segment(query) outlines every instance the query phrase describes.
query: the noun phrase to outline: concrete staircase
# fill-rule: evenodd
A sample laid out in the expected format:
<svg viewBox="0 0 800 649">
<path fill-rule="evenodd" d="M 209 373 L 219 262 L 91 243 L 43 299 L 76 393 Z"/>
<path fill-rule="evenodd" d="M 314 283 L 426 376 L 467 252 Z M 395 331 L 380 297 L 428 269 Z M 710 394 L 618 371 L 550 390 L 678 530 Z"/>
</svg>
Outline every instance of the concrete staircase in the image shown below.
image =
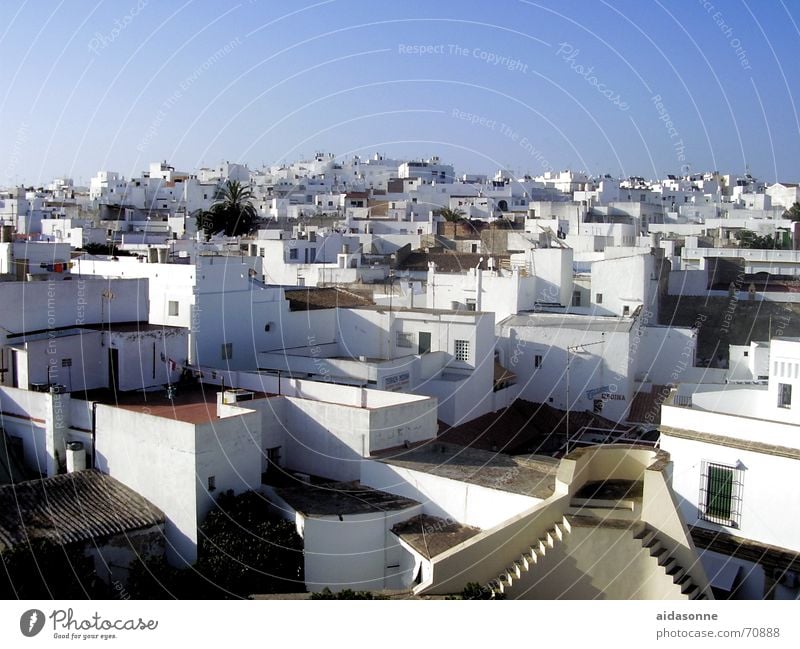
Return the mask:
<svg viewBox="0 0 800 649">
<path fill-rule="evenodd" d="M 633 527 L 634 538 L 641 541 L 643 547 L 649 550 L 651 556 L 657 560 L 658 565 L 662 567 L 666 575 L 672 578 L 673 583 L 679 586 L 683 595 L 692 600 L 701 600 L 710 599 L 708 595 L 693 581 L 688 571 L 678 564 L 677 560 L 669 554 L 667 548 L 662 545 L 658 538 L 658 532 L 647 523 L 641 522 Z"/>
<path fill-rule="evenodd" d="M 526 573 L 534 569 L 545 557 L 550 549 L 554 548 L 559 543 L 563 542 L 564 538 L 571 532 L 571 525 L 565 516 L 560 521 L 556 523 L 540 538 L 516 560 L 487 585 L 493 597 L 505 594 L 508 589 Z"/>
<path fill-rule="evenodd" d="M 576 516 L 594 519 L 598 522 L 608 520 L 621 520 L 633 522 L 639 520 L 641 511 L 640 503 L 632 498 L 606 499 L 592 498 L 581 498 L 573 497 L 570 502 L 570 506 L 566 512 L 566 516 Z"/>
</svg>

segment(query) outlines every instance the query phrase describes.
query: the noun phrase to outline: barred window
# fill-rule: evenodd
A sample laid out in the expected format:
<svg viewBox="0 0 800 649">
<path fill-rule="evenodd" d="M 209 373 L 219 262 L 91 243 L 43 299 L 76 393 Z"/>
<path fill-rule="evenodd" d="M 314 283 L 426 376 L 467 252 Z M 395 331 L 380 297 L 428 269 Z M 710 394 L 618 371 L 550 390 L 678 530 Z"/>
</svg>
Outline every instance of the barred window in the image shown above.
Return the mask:
<svg viewBox="0 0 800 649">
<path fill-rule="evenodd" d="M 779 383 L 778 386 L 778 407 L 785 408 L 791 408 L 792 398 L 792 384 L 787 384 Z"/>
<path fill-rule="evenodd" d="M 454 355 L 456 360 L 459 361 L 468 362 L 470 354 L 470 345 L 468 340 L 455 340 Z"/>
<path fill-rule="evenodd" d="M 701 518 L 719 524 L 734 527 L 739 527 L 741 520 L 741 509 L 743 478 L 743 470 L 733 466 L 729 466 L 703 461 L 702 468 L 700 494 L 700 506 Z"/>
</svg>

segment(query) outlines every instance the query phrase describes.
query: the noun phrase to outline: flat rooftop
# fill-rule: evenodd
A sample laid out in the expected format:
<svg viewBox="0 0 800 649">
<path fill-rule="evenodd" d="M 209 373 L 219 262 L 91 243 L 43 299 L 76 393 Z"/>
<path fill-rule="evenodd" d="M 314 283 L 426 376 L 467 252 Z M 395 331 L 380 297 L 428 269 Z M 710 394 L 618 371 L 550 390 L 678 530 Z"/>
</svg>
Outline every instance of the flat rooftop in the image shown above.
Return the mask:
<svg viewBox="0 0 800 649">
<path fill-rule="evenodd" d="M 432 441 L 413 448 L 383 452 L 372 457 L 385 463 L 485 487 L 524 495 L 544 500 L 554 493 L 555 481 L 559 460 L 544 456 L 518 457 L 440 442 Z"/>
<path fill-rule="evenodd" d="M 195 424 L 203 424 L 217 419 L 217 394 L 220 389 L 218 385 L 198 384 L 176 385 L 173 398 L 168 398 L 165 389 L 145 392 L 141 391 L 117 392 L 107 389 L 92 390 L 85 393 L 73 393 L 74 397 L 83 397 L 88 400 L 154 416 Z M 254 399 L 265 398 L 272 395 L 264 393 L 254 393 Z M 246 407 L 247 401 L 235 405 Z"/>
<path fill-rule="evenodd" d="M 563 329 L 577 330 L 591 332 L 614 332 L 625 333 L 630 331 L 634 322 L 633 317 L 599 316 L 565 313 L 522 312 L 516 315 L 512 315 L 497 324 L 509 327 L 551 327 L 556 326 Z"/>
<path fill-rule="evenodd" d="M 429 559 L 442 553 L 476 535 L 482 531 L 478 528 L 464 525 L 451 520 L 422 514 L 394 526 L 391 531 L 423 556 Z"/>
<path fill-rule="evenodd" d="M 421 504 L 414 500 L 364 486 L 357 482 L 330 482 L 321 484 L 297 483 L 290 487 L 276 487 L 275 492 L 293 508 L 304 515 L 312 517 L 376 513 L 406 509 Z"/>
</svg>

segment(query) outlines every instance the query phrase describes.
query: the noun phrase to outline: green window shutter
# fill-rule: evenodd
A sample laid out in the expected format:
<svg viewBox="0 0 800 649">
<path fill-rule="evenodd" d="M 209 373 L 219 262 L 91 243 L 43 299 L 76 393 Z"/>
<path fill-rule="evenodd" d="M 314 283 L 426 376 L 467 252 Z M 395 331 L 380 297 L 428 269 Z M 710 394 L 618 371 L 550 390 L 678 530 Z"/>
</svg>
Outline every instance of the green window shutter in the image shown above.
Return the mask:
<svg viewBox="0 0 800 649">
<path fill-rule="evenodd" d="M 733 481 L 733 472 L 728 468 L 713 466 L 709 466 L 707 493 L 707 514 L 721 519 L 730 520 L 732 511 Z"/>
</svg>

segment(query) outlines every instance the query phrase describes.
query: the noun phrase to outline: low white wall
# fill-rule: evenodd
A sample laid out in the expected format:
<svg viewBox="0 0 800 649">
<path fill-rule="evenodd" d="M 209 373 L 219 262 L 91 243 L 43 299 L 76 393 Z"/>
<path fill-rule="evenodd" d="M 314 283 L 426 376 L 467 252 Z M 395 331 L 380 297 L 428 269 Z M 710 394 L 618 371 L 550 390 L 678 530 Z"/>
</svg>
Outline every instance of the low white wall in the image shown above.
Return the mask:
<svg viewBox="0 0 800 649">
<path fill-rule="evenodd" d="M 373 591 L 387 589 L 400 589 L 409 587 L 414 576 L 410 569 L 414 563 L 408 560 L 408 550 L 402 547 L 397 536 L 390 532 L 393 526 L 422 512 L 422 507 L 418 505 L 398 511 L 344 515 L 341 521 L 338 516 L 318 517 L 306 517 L 304 525 L 304 545 L 305 577 L 307 588 L 314 593 L 327 587 L 335 591 L 347 588 Z"/>
<path fill-rule="evenodd" d="M 361 480 L 362 484 L 421 502 L 425 513 L 483 529 L 491 528 L 540 502 L 540 499 L 463 482 L 381 462 L 366 460 L 361 465 Z"/>
<path fill-rule="evenodd" d="M 670 271 L 668 281 L 668 293 L 671 295 L 704 296 L 708 294 L 708 269 L 696 270 Z"/>
</svg>

